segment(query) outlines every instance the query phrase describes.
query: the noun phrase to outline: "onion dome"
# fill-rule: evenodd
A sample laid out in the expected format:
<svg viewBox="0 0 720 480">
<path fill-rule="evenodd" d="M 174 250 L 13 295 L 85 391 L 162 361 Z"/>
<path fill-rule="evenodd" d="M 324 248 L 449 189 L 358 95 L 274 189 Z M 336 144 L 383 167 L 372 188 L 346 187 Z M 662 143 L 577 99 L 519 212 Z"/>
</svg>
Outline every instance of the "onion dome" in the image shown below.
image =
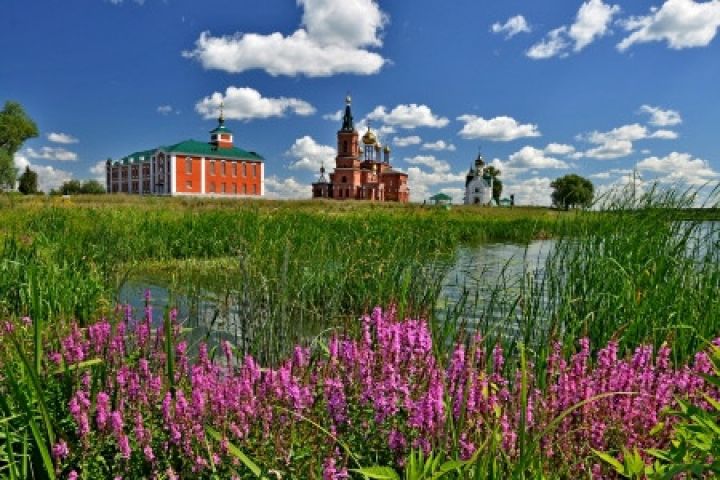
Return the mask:
<svg viewBox="0 0 720 480">
<path fill-rule="evenodd" d="M 363 143 L 366 145 L 373 145 L 377 143 L 377 139 L 375 135 L 370 129 L 368 126 L 368 130 L 362 138 Z"/>
<path fill-rule="evenodd" d="M 383 153 L 388 153 L 388 155 L 391 151 L 391 149 L 389 145 L 386 145 L 383 150 L 385 152 Z"/>
<path fill-rule="evenodd" d="M 382 147 L 381 146 L 379 143 L 376 143 L 375 146 L 375 150 L 378 152 L 380 152 Z"/>
</svg>

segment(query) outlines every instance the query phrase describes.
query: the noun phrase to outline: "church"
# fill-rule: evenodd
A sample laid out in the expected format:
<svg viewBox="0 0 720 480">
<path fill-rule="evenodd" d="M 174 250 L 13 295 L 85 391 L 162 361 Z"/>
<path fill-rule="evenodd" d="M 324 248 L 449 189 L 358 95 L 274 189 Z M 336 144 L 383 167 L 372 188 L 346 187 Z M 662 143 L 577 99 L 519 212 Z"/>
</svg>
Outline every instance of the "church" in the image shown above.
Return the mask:
<svg viewBox="0 0 720 480">
<path fill-rule="evenodd" d="M 467 205 L 492 205 L 493 186 L 494 180 L 487 170 L 482 156 L 479 152 L 473 166 L 471 166 L 466 178 L 464 203 Z"/>
<path fill-rule="evenodd" d="M 351 99 L 348 95 L 341 128 L 337 133 L 337 152 L 334 171 L 327 176 L 324 166 L 320 167 L 320 178 L 312 184 L 312 197 L 342 200 L 367 200 L 405 203 L 409 201 L 408 175 L 393 168 L 390 163 L 391 148 L 387 145 L 383 148 L 375 134 L 369 128 L 362 138 L 362 153 L 359 134 L 354 126 L 351 108 Z"/>
<path fill-rule="evenodd" d="M 259 197 L 264 195 L 264 158 L 256 152 L 243 150 L 235 146 L 233 140 L 233 132 L 226 126 L 221 104 L 217 127 L 210 132 L 209 142 L 187 140 L 174 144 L 133 153 L 115 161 L 108 159 L 106 163 L 106 188 L 108 193 L 147 194 L 178 196 L 201 196 L 238 198 L 245 197 Z"/>
</svg>

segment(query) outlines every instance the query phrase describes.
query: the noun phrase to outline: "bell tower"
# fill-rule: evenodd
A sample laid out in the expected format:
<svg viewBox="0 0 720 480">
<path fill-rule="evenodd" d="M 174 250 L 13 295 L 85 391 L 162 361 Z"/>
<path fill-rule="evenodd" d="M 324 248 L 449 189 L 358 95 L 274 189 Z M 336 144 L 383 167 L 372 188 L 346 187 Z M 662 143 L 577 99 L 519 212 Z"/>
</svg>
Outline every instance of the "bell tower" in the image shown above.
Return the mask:
<svg viewBox="0 0 720 480">
<path fill-rule="evenodd" d="M 345 111 L 341 128 L 337 133 L 337 147 L 336 168 L 359 168 L 359 136 L 357 131 L 354 126 L 351 108 L 352 99 L 349 94 L 345 100 Z"/>
<path fill-rule="evenodd" d="M 216 149 L 233 148 L 233 136 L 232 131 L 227 128 L 224 124 L 223 102 L 220 105 L 220 114 L 218 120 L 218 126 L 210 132 L 210 142 Z"/>
</svg>

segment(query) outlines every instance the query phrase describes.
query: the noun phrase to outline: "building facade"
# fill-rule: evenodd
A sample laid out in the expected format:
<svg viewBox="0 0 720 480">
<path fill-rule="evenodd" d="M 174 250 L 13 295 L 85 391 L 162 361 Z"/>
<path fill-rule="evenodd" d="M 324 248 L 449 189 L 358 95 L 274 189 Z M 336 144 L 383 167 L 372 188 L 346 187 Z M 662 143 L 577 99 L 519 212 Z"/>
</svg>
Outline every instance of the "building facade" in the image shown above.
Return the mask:
<svg viewBox="0 0 720 480">
<path fill-rule="evenodd" d="M 328 198 L 340 200 L 367 200 L 400 202 L 405 203 L 409 201 L 408 177 L 406 173 L 393 169 L 390 163 L 390 146 L 382 147 L 376 136 L 369 128 L 360 141 L 359 134 L 354 126 L 351 108 L 351 99 L 348 95 L 341 129 L 337 133 L 337 152 L 334 171 L 327 176 L 324 166 L 320 168 L 320 178 L 312 184 L 312 198 Z"/>
<path fill-rule="evenodd" d="M 472 165 L 466 177 L 465 194 L 464 203 L 468 205 L 491 205 L 494 179 L 488 172 L 484 161 L 481 154 L 478 154 L 473 166 Z"/>
<path fill-rule="evenodd" d="M 180 196 L 255 197 L 264 195 L 264 158 L 257 153 L 243 150 L 233 145 L 233 133 L 225 126 L 222 107 L 217 127 L 210 132 L 210 142 L 188 140 L 175 144 L 137 152 L 115 161 L 108 159 L 106 163 L 106 188 L 108 193 L 148 194 Z"/>
</svg>

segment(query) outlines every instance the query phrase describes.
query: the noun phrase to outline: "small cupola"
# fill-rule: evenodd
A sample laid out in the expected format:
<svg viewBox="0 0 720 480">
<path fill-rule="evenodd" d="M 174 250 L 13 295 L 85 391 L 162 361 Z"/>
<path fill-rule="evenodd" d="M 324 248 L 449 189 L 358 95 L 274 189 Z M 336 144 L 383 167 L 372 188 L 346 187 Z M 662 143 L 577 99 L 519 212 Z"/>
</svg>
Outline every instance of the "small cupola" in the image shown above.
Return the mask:
<svg viewBox="0 0 720 480">
<path fill-rule="evenodd" d="M 223 103 L 220 104 L 220 114 L 218 120 L 218 126 L 214 129 L 210 131 L 210 144 L 214 145 L 217 148 L 233 148 L 233 136 L 232 131 L 227 128 L 224 124 L 225 120 L 224 119 Z"/>
</svg>

